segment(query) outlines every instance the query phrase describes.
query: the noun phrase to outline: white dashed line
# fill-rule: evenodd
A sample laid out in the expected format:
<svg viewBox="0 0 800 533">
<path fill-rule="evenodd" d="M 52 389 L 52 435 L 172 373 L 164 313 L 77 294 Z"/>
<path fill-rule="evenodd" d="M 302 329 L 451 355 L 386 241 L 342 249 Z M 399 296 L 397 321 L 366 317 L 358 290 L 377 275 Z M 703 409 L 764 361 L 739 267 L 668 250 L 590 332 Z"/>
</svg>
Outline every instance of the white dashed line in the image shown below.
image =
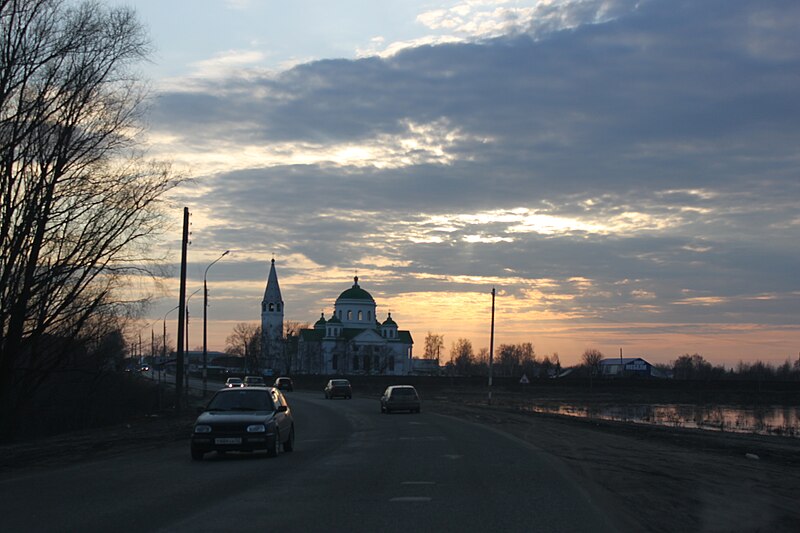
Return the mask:
<svg viewBox="0 0 800 533">
<path fill-rule="evenodd" d="M 405 481 L 400 483 L 402 484 L 400 485 L 435 485 L 436 483 L 432 481 Z"/>
<path fill-rule="evenodd" d="M 413 497 L 396 497 L 389 500 L 391 502 L 426 502 L 431 501 L 432 498 L 428 497 L 417 497 L 411 496 Z"/>
</svg>

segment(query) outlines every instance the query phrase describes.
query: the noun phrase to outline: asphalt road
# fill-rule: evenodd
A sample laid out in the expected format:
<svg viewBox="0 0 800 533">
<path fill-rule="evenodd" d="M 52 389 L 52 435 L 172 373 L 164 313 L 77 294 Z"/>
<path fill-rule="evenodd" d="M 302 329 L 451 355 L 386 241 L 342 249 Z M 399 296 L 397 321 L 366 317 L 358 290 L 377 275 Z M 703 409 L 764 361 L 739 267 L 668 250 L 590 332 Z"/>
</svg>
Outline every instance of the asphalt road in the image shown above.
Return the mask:
<svg viewBox="0 0 800 533">
<path fill-rule="evenodd" d="M 188 440 L 154 450 L 136 452 L 49 471 L 19 472 L 0 478 L 0 530 L 5 532 L 28 531 L 192 531 L 404 532 L 433 531 L 614 531 L 607 516 L 589 498 L 558 461 L 521 441 L 467 422 L 426 412 L 419 414 L 380 414 L 377 399 L 325 400 L 322 393 L 287 393 L 296 425 L 296 451 L 271 459 L 262 454 L 209 454 L 202 462 L 191 462 Z"/>
</svg>

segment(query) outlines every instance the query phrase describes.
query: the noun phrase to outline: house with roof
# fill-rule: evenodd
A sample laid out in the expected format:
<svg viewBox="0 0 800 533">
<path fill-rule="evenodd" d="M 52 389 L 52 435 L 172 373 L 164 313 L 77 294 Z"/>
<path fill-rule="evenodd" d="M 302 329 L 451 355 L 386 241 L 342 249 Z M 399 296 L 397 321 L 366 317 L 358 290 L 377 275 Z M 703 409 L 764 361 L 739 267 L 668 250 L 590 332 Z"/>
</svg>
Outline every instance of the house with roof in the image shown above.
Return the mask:
<svg viewBox="0 0 800 533">
<path fill-rule="evenodd" d="M 642 358 L 624 358 L 618 357 L 616 358 L 609 358 L 601 360 L 599 364 L 599 374 L 604 377 L 654 377 L 663 378 L 668 377 L 651 364 Z"/>
</svg>

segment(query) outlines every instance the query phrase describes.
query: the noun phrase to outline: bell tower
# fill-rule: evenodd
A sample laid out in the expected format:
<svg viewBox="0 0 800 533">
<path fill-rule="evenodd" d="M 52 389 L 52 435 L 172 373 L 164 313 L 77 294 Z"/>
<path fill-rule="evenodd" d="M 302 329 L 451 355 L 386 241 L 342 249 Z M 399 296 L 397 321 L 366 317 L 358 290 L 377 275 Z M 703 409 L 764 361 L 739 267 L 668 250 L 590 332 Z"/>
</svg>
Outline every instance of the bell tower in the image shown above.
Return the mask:
<svg viewBox="0 0 800 533">
<path fill-rule="evenodd" d="M 283 348 L 283 329 L 284 307 L 275 267 L 275 260 L 272 259 L 264 296 L 261 306 L 261 317 L 262 333 L 261 354 L 264 367 L 270 369 L 276 369 L 276 359 L 281 355 Z"/>
</svg>

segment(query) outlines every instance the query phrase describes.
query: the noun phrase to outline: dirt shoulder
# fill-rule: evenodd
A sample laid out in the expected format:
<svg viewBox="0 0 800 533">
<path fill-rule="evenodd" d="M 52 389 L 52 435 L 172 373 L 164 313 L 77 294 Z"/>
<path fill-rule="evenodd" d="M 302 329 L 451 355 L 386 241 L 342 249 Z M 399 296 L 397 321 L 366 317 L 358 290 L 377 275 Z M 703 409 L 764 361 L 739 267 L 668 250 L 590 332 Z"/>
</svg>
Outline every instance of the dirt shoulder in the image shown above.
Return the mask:
<svg viewBox="0 0 800 533">
<path fill-rule="evenodd" d="M 533 413 L 523 413 L 504 407 L 469 404 L 439 399 L 425 403 L 425 411 L 461 418 L 508 433 L 561 460 L 599 505 L 615 515 L 623 530 L 660 532 L 685 531 L 797 531 L 800 518 L 800 439 L 719 433 L 578 419 Z M 162 446 L 166 443 L 188 439 L 195 414 L 192 408 L 182 415 L 167 411 L 154 416 L 138 418 L 117 426 L 71 433 L 43 440 L 0 447 L 0 476 L 13 471 L 42 469 Z"/>
</svg>

